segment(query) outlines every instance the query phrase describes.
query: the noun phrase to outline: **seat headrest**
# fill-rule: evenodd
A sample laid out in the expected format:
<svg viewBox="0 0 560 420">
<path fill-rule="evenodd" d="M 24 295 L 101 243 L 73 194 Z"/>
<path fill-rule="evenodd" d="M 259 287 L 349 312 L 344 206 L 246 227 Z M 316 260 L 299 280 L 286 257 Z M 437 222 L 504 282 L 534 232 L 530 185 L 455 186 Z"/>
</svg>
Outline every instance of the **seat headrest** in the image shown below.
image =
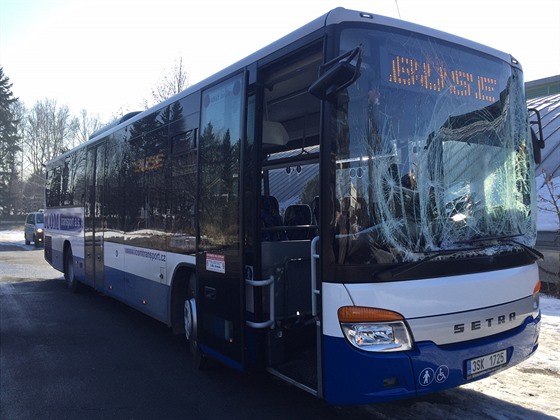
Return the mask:
<svg viewBox="0 0 560 420">
<path fill-rule="evenodd" d="M 289 140 L 289 136 L 285 128 L 281 123 L 272 121 L 263 121 L 263 143 L 268 144 L 279 145 L 283 146 L 287 144 Z"/>
</svg>

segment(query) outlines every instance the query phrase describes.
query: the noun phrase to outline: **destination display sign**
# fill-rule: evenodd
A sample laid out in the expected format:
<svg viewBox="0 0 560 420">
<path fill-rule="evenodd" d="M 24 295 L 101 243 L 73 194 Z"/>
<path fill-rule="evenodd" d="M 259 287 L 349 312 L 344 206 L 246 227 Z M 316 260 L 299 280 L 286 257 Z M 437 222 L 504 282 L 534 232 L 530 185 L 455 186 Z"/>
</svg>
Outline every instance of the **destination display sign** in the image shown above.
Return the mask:
<svg viewBox="0 0 560 420">
<path fill-rule="evenodd" d="M 499 100 L 499 96 L 502 89 L 499 82 L 500 72 L 504 68 L 500 64 L 482 57 L 472 56 L 461 51 L 456 51 L 451 55 L 443 54 L 436 48 L 432 54 L 419 53 L 418 55 L 402 51 L 384 51 L 382 59 L 385 69 L 383 76 L 385 84 L 401 87 L 419 92 L 432 93 L 447 93 L 454 96 L 467 98 L 488 103 L 493 103 Z"/>
</svg>

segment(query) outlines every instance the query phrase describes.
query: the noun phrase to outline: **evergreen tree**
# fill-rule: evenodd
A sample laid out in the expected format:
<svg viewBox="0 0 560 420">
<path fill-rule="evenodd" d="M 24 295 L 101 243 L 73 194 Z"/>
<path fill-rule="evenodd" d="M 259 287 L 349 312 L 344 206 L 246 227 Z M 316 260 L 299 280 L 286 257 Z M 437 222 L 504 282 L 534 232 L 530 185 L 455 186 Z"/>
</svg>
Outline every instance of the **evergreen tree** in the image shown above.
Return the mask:
<svg viewBox="0 0 560 420">
<path fill-rule="evenodd" d="M 8 77 L 4 75 L 3 67 L 0 67 L 0 214 L 13 211 L 13 205 L 14 201 L 13 192 L 13 186 L 18 182 L 17 159 L 17 155 L 21 150 L 19 143 L 20 139 L 17 133 L 17 126 L 19 122 L 14 115 L 13 108 L 18 99 L 14 98 L 11 90 L 12 86 Z"/>
</svg>

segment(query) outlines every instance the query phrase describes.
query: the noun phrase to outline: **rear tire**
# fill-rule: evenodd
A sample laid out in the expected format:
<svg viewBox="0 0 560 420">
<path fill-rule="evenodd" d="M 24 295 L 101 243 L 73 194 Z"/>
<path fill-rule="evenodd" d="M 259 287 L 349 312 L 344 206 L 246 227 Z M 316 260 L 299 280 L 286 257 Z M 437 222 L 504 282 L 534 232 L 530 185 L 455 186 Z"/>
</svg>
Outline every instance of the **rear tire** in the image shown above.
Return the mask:
<svg viewBox="0 0 560 420">
<path fill-rule="evenodd" d="M 79 290 L 79 283 L 75 276 L 74 267 L 74 263 L 72 251 L 70 246 L 65 254 L 64 263 L 64 276 L 68 287 L 73 293 L 77 293 Z"/>
</svg>

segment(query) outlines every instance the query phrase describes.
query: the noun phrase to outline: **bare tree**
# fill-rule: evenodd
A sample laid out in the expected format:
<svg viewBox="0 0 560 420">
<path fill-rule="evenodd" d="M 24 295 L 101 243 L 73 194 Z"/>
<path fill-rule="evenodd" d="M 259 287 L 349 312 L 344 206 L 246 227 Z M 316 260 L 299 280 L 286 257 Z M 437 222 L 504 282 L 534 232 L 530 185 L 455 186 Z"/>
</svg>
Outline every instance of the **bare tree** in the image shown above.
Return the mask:
<svg viewBox="0 0 560 420">
<path fill-rule="evenodd" d="M 145 99 L 143 106 L 146 108 L 161 102 L 180 92 L 189 86 L 189 76 L 184 66 L 182 57 L 180 57 L 175 62 L 171 70 L 164 70 L 164 74 L 161 80 L 151 92 L 151 101 Z"/>
<path fill-rule="evenodd" d="M 86 142 L 91 134 L 101 128 L 102 124 L 98 116 L 90 116 L 86 110 L 82 109 L 78 117 L 77 121 L 78 125 L 77 126 L 76 135 L 72 144 L 69 144 L 70 148 L 72 148 L 82 143 Z"/>
<path fill-rule="evenodd" d="M 25 123 L 24 138 L 23 142 L 24 148 L 24 170 L 26 174 L 43 174 L 43 166 L 47 161 L 64 152 L 70 149 L 75 142 L 76 134 L 79 124 L 78 119 L 71 116 L 68 106 L 58 106 L 56 100 L 45 99 L 45 100 L 37 102 L 33 108 L 29 110 Z"/>
</svg>

